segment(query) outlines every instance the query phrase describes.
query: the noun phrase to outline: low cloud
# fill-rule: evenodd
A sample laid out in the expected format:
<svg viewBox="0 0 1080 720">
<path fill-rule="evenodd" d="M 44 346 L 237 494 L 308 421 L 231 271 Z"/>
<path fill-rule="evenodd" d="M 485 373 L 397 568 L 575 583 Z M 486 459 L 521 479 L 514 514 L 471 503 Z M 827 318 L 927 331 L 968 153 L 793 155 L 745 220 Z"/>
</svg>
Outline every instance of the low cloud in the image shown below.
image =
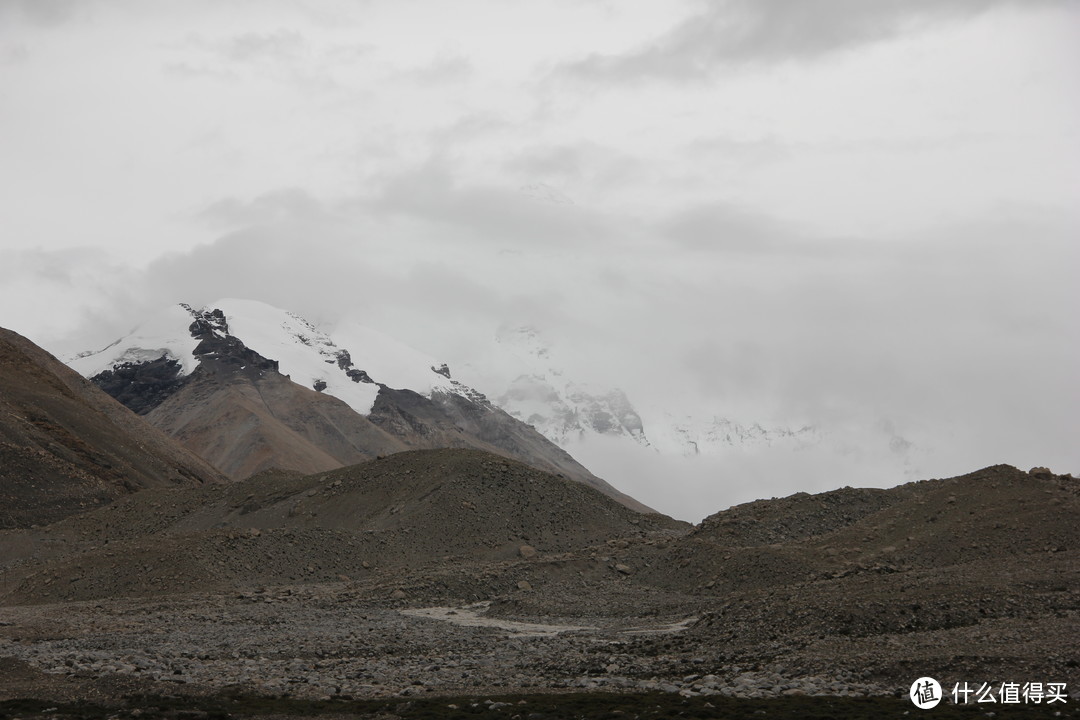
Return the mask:
<svg viewBox="0 0 1080 720">
<path fill-rule="evenodd" d="M 658 235 L 669 238 L 683 249 L 721 253 L 756 254 L 808 254 L 814 249 L 814 240 L 808 237 L 800 237 L 796 231 L 775 218 L 734 203 L 713 202 L 678 210 L 658 224 Z"/>
<path fill-rule="evenodd" d="M 95 346 L 106 337 L 118 336 L 131 328 L 137 320 L 133 315 L 126 316 L 121 308 L 145 308 L 136 297 L 141 284 L 138 273 L 118 262 L 105 251 L 92 248 L 69 248 L 61 250 L 0 250 L 0 327 L 16 331 L 61 357 Z"/>
</svg>

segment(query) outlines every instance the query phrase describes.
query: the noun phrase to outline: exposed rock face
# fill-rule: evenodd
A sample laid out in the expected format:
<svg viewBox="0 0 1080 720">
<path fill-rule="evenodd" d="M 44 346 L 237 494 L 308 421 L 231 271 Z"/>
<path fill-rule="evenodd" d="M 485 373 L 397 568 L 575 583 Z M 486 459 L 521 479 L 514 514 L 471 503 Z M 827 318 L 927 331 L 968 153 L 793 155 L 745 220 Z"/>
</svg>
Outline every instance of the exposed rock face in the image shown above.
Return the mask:
<svg viewBox="0 0 1080 720">
<path fill-rule="evenodd" d="M 94 376 L 91 381 L 114 398 L 138 414 L 148 413 L 180 390 L 193 378 L 182 373 L 182 364 L 164 353 L 160 358 L 141 362 L 123 362 Z M 198 341 L 193 353 L 201 361 L 206 360 L 236 367 L 253 367 L 266 370 L 278 370 L 278 362 L 263 357 L 248 348 L 238 339 L 230 335 L 227 321 L 222 310 L 199 311 L 185 304 L 180 304 L 193 318 L 187 332 Z"/>
<path fill-rule="evenodd" d="M 181 364 L 175 360 L 164 355 L 158 359 L 141 363 L 126 363 L 98 375 L 92 380 L 98 387 L 137 414 L 147 413 L 181 388 L 186 380 L 181 374 Z"/>
<path fill-rule="evenodd" d="M 220 473 L 155 429 L 27 339 L 8 330 L 0 329 L 0 528 L 44 524 L 74 512 L 108 502 L 140 488 L 224 481 Z M 169 364 L 154 362 L 147 378 L 155 373 L 167 379 Z"/>
<path fill-rule="evenodd" d="M 200 340 L 193 354 L 201 361 L 211 360 L 229 366 L 240 368 L 250 368 L 278 372 L 278 362 L 263 356 L 247 347 L 240 339 L 216 330 L 216 326 L 197 320 L 191 327 L 192 336 Z"/>
<path fill-rule="evenodd" d="M 350 353 L 346 350 L 341 350 L 336 353 L 336 358 L 338 367 L 346 372 L 346 375 L 355 382 L 371 383 L 375 382 L 366 371 L 356 368 L 352 361 Z"/>
</svg>

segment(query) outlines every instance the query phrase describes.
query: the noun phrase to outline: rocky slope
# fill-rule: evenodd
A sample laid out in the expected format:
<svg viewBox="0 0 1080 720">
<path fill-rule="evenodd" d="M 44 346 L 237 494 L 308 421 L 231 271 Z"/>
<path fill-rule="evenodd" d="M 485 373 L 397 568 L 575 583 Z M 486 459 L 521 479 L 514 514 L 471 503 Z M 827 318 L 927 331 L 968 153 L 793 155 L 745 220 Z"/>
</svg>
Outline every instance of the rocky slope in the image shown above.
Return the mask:
<svg viewBox="0 0 1080 720">
<path fill-rule="evenodd" d="M 64 516 L 97 506 L 142 488 L 213 483 L 225 480 L 218 471 L 156 430 L 45 351 L 14 332 L 0 329 L 0 528 L 47 524 Z"/>
<path fill-rule="evenodd" d="M 449 369 L 412 349 L 358 325 L 340 329 L 341 343 L 295 314 L 248 300 L 222 300 L 203 310 L 180 304 L 158 314 L 130 335 L 100 351 L 80 354 L 70 365 L 234 479 L 273 467 L 310 473 L 334 468 L 409 448 L 469 447 L 501 454 L 590 485 L 631 508 L 647 513 L 650 509 L 601 480 L 540 433 L 491 404 L 482 394 L 451 378 Z"/>
<path fill-rule="evenodd" d="M 357 578 L 393 568 L 415 570 L 453 563 L 487 562 L 571 551 L 618 537 L 685 531 L 686 525 L 662 516 L 637 513 L 587 486 L 493 454 L 470 450 L 408 451 L 323 474 L 304 476 L 275 470 L 229 485 L 163 492 L 145 492 L 39 531 L 0 536 L 0 554 L 9 560 L 0 568 L 0 595 L 8 591 L 18 602 L 170 593 L 193 587 L 216 589 L 301 582 L 326 582 L 345 576 Z"/>
<path fill-rule="evenodd" d="M 692 578 L 705 578 L 726 586 L 765 583 L 779 584 L 869 572 L 888 574 L 902 571 L 935 569 L 972 562 L 1038 556 L 1078 550 L 1075 523 L 1080 514 L 1080 482 L 1068 476 L 1058 476 L 1036 469 L 1034 475 L 1006 465 L 997 465 L 953 479 L 917 481 L 886 490 L 849 488 L 813 495 L 802 493 L 785 498 L 747 503 L 707 517 L 674 551 L 670 562 L 659 567 L 657 577 L 666 576 L 684 588 Z M 734 562 L 734 549 L 747 555 L 745 561 Z"/>
<path fill-rule="evenodd" d="M 329 470 L 405 449 L 406 444 L 356 412 L 341 400 L 299 385 L 277 372 L 252 366 L 242 368 L 209 358 L 192 377 L 143 417 L 233 479 L 240 479 L 270 468 L 299 471 L 303 473 Z"/>
</svg>

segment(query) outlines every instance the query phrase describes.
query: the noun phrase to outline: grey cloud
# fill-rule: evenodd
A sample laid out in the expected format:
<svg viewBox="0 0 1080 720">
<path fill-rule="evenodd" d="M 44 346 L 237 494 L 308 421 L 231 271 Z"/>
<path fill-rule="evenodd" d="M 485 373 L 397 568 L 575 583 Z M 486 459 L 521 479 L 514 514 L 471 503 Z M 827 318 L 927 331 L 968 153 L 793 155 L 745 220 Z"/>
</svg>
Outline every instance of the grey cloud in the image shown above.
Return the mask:
<svg viewBox="0 0 1080 720">
<path fill-rule="evenodd" d="M 932 23 L 973 16 L 1000 5 L 1034 5 L 1013 0 L 817 0 L 771 0 L 767 2 L 752 0 L 721 0 L 701 4 L 701 9 L 649 43 L 622 54 L 608 55 L 595 54 L 563 67 L 563 71 L 576 76 L 602 80 L 633 81 L 645 79 L 691 79 L 705 76 L 719 66 L 810 60 L 850 48 L 885 40 L 915 31 Z"/>
<path fill-rule="evenodd" d="M 430 137 L 433 145 L 440 148 L 450 148 L 460 143 L 481 139 L 490 139 L 494 134 L 516 129 L 516 126 L 500 116 L 486 112 L 478 112 L 464 115 L 445 125 L 431 130 Z"/>
<path fill-rule="evenodd" d="M 682 249 L 724 254 L 809 256 L 835 253 L 844 248 L 842 242 L 807 236 L 777 219 L 734 203 L 715 202 L 685 208 L 670 215 L 657 224 L 658 235 L 674 240 Z"/>
<path fill-rule="evenodd" d="M 0 0 L 0 20 L 6 16 L 21 18 L 35 25 L 46 27 L 56 27 L 64 24 L 88 12 L 91 3 L 79 0 Z"/>
<path fill-rule="evenodd" d="M 526 146 L 518 153 L 509 157 L 503 164 L 504 169 L 525 184 L 544 181 L 557 185 L 586 185 L 594 192 L 604 189 L 624 187 L 633 184 L 641 177 L 651 175 L 655 170 L 646 162 L 632 154 L 595 142 L 578 142 L 570 144 L 542 145 Z"/>
<path fill-rule="evenodd" d="M 431 62 L 425 65 L 401 72 L 404 78 L 417 82 L 423 85 L 442 85 L 463 82 L 469 79 L 474 73 L 474 67 L 471 61 L 463 55 L 442 53 L 434 58 Z"/>
<path fill-rule="evenodd" d="M 327 58 L 336 63 L 354 63 L 369 60 L 376 49 L 375 45 L 367 43 L 352 43 L 348 44 L 341 44 L 331 45 L 327 48 L 326 52 Z"/>
<path fill-rule="evenodd" d="M 163 72 L 168 75 L 191 78 L 207 78 L 237 83 L 245 81 L 249 75 L 265 77 L 288 85 L 305 93 L 321 94 L 338 88 L 334 73 L 335 55 L 341 47 L 332 47 L 325 54 L 304 35 L 294 30 L 283 28 L 269 32 L 247 32 L 220 38 L 208 38 L 199 33 L 190 33 L 183 42 L 171 48 L 174 52 L 181 53 L 180 58 L 162 63 Z"/>
<path fill-rule="evenodd" d="M 225 198 L 214 203 L 200 213 L 199 218 L 230 231 L 212 243 L 159 259 L 148 268 L 143 293 L 159 306 L 181 301 L 202 305 L 221 297 L 248 297 L 291 309 L 317 322 L 334 322 L 352 311 L 370 319 L 406 316 L 416 325 L 417 319 L 449 312 L 460 318 L 484 317 L 487 326 L 494 308 L 504 308 L 516 301 L 487 278 L 489 266 L 446 245 L 444 239 L 422 223 L 402 222 L 395 214 L 373 215 L 365 204 L 357 202 L 335 204 L 323 202 L 298 189 L 284 189 L 248 200 Z"/>
<path fill-rule="evenodd" d="M 166 62 L 161 65 L 162 72 L 166 75 L 180 78 L 197 79 L 206 78 L 227 81 L 235 81 L 239 79 L 236 73 L 229 70 L 202 64 L 198 64 L 187 62 Z"/>
<path fill-rule="evenodd" d="M 291 221 L 327 219 L 330 215 L 330 210 L 321 202 L 301 188 L 285 188 L 260 195 L 248 201 L 230 197 L 217 200 L 197 213 L 196 217 L 213 225 L 228 227 L 255 226 Z"/>
<path fill-rule="evenodd" d="M 138 307 L 140 302 L 135 299 L 139 282 L 136 272 L 117 264 L 104 250 L 86 247 L 76 247 L 57 250 L 11 250 L 0 248 L 0 326 L 19 332 L 61 357 L 100 342 L 102 337 L 113 337 L 131 328 L 130 319 L 123 316 L 122 308 Z"/>
<path fill-rule="evenodd" d="M 1067 274 L 1078 260 L 1064 228 L 1053 230 L 996 220 L 979 227 L 953 228 L 947 236 L 915 238 L 897 247 L 844 256 L 836 253 L 828 263 L 799 264 L 797 273 L 786 272 L 784 255 L 727 268 L 714 287 L 688 287 L 679 293 L 686 306 L 696 309 L 695 320 L 712 331 L 683 354 L 683 367 L 705 396 L 737 398 L 752 387 L 756 404 L 781 404 L 789 414 L 810 418 L 852 415 L 862 407 L 917 425 L 929 418 L 944 422 L 979 416 L 987 427 L 1007 427 L 1016 415 L 1037 414 L 1044 429 L 1069 425 L 1067 409 L 1080 392 L 1069 368 L 1080 360 L 1071 322 L 1061 308 L 1076 306 L 1080 299 Z M 1052 446 L 1049 435 L 1031 446 Z"/>
<path fill-rule="evenodd" d="M 392 294 L 396 280 L 392 271 L 379 269 L 364 261 L 362 252 L 363 238 L 313 219 L 305 221 L 294 220 L 247 227 L 228 233 L 212 243 L 185 253 L 166 256 L 151 264 L 147 271 L 144 292 L 158 307 L 181 301 L 201 306 L 222 297 L 240 297 L 260 300 L 316 318 L 340 308 L 376 302 L 379 296 Z"/>
<path fill-rule="evenodd" d="M 457 183 L 451 168 L 438 160 L 433 160 L 422 167 L 384 179 L 380 189 L 366 204 L 371 212 L 393 214 L 425 222 L 435 223 L 452 232 L 455 241 L 473 244 L 478 242 L 510 246 L 537 243 L 544 245 L 566 245 L 570 243 L 603 239 L 598 225 L 602 222 L 591 213 L 572 205 L 557 205 L 538 201 L 514 188 Z"/>
<path fill-rule="evenodd" d="M 31 277 L 61 285 L 72 286 L 86 278 L 91 278 L 99 273 L 110 274 L 119 268 L 111 262 L 107 253 L 97 248 L 89 247 L 73 247 L 60 250 L 26 249 L 0 249 L 0 280 L 13 282 L 26 277 Z M 108 281 L 103 281 L 103 285 L 107 285 Z"/>
<path fill-rule="evenodd" d="M 11 43 L 0 46 L 0 64 L 12 65 L 24 62 L 29 56 L 29 51 L 26 45 L 21 43 Z"/>
<path fill-rule="evenodd" d="M 684 156 L 689 160 L 700 163 L 705 159 L 724 162 L 726 164 L 737 163 L 754 166 L 777 161 L 790 157 L 797 146 L 790 142 L 782 142 L 773 138 L 764 138 L 752 140 L 738 140 L 723 136 L 701 137 L 690 140 L 682 149 Z"/>
<path fill-rule="evenodd" d="M 219 45 L 219 51 L 230 60 L 242 62 L 255 62 L 266 60 L 277 62 L 289 62 L 301 56 L 307 51 L 307 43 L 301 34 L 292 30 L 280 29 L 270 33 L 246 33 L 234 36 Z"/>
<path fill-rule="evenodd" d="M 556 177 L 564 179 L 581 177 L 582 171 L 582 152 L 578 147 L 567 145 L 545 147 L 533 147 L 508 160 L 504 166 L 509 170 L 530 177 L 542 177 L 547 178 Z"/>
</svg>

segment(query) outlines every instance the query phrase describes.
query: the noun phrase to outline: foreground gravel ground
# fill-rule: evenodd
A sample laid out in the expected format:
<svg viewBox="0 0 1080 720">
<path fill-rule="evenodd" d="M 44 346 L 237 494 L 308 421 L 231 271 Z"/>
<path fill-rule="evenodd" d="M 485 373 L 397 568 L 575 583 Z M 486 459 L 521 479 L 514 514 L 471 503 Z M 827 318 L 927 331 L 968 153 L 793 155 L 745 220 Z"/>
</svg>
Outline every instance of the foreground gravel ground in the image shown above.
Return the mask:
<svg viewBox="0 0 1080 720">
<path fill-rule="evenodd" d="M 906 635 L 901 646 L 894 638 L 827 639 L 778 651 L 775 642 L 736 653 L 711 641 L 717 624 L 694 615 L 630 617 L 610 613 L 572 617 L 508 615 L 506 603 L 435 606 L 418 598 L 373 600 L 368 589 L 343 582 L 214 594 L 188 594 L 159 600 L 117 599 L 0 608 L 0 719 L 102 720 L 231 718 L 506 718 L 510 720 L 573 718 L 901 718 L 914 713 L 905 685 L 836 659 L 864 657 L 868 669 L 886 657 L 932 657 L 947 637 Z M 939 706 L 934 717 L 1080 717 L 1076 682 L 1066 703 L 992 708 Z M 979 630 L 1010 637 L 1004 623 Z M 1017 620 L 1016 633 L 1029 633 L 1038 626 Z M 1058 620 L 1054 627 L 1077 630 L 1075 623 Z M 1054 638 L 1026 638 L 1049 647 Z M 966 637 L 960 645 L 978 646 Z"/>
<path fill-rule="evenodd" d="M 476 515 L 469 482 L 454 485 L 467 494 L 448 505 L 467 520 L 464 534 L 453 531 L 462 521 L 432 506 L 423 524 L 341 527 L 357 503 L 339 507 L 344 480 L 314 478 L 301 488 L 259 486 L 266 498 L 232 485 L 233 500 L 148 494 L 48 528 L 0 535 L 0 718 L 273 717 L 433 718 L 487 716 L 523 720 L 569 717 L 901 717 L 917 711 L 906 696 L 913 680 L 929 674 L 950 689 L 957 683 L 1064 683 L 1068 688 L 1058 704 L 940 706 L 936 717 L 1076 717 L 1080 702 L 1080 549 L 1075 548 L 1078 488 L 1071 477 L 1043 478 L 998 466 L 961 478 L 915 484 L 890 491 L 845 490 L 734 507 L 694 530 L 649 527 L 615 507 L 611 528 L 591 502 L 542 511 L 539 520 L 502 526 Z M 488 494 L 504 498 L 503 518 L 528 516 L 496 462 Z M 586 517 L 596 537 L 564 537 Z M 399 502 L 382 519 L 397 524 Z"/>
<path fill-rule="evenodd" d="M 134 679 L 154 692 L 201 693 L 232 689 L 255 694 L 314 699 L 413 696 L 467 692 L 516 692 L 569 688 L 656 691 L 692 696 L 727 695 L 750 698 L 783 695 L 892 695 L 896 689 L 847 677 L 796 676 L 775 668 L 712 667 L 703 658 L 634 654 L 644 639 L 681 633 L 695 618 L 650 618 L 644 622 L 617 621 L 607 617 L 515 621 L 485 617 L 485 605 L 460 608 L 396 608 L 349 597 L 341 586 L 306 587 L 215 596 L 195 595 L 154 603 L 125 600 L 0 608 L 0 655 L 17 659 L 52 676 L 77 679 L 116 676 Z"/>
</svg>

